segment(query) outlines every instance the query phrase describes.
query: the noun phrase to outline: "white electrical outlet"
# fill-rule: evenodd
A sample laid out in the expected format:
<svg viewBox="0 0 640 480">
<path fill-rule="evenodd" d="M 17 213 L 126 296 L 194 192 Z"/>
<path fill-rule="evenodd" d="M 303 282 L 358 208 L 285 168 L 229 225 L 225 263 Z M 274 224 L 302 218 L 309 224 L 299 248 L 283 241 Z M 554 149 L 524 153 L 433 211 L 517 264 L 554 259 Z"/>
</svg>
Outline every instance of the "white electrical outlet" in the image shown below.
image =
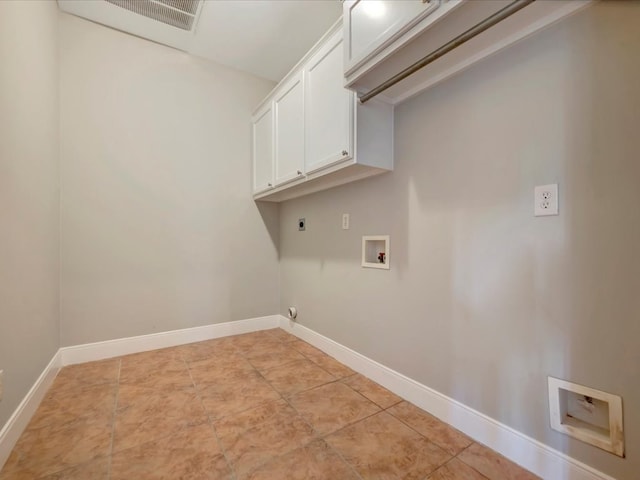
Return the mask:
<svg viewBox="0 0 640 480">
<path fill-rule="evenodd" d="M 2 401 L 3 395 L 3 389 L 4 371 L 2 370 L 0 370 L 0 401 Z"/>
<path fill-rule="evenodd" d="M 548 184 L 550 185 L 536 186 L 534 190 L 534 215 L 537 216 L 559 215 L 558 200 L 558 184 Z"/>
<path fill-rule="evenodd" d="M 350 220 L 350 216 L 348 213 L 344 213 L 342 217 L 342 229 L 347 230 L 349 229 Z"/>
</svg>

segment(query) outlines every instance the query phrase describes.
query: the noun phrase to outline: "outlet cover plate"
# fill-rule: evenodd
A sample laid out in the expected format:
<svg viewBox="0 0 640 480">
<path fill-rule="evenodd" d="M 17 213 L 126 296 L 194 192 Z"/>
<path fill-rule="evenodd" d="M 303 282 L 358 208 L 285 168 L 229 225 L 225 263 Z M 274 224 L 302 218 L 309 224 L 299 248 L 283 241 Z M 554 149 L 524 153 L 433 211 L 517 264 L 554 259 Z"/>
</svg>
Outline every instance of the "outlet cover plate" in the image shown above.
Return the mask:
<svg viewBox="0 0 640 480">
<path fill-rule="evenodd" d="M 559 214 L 558 201 L 558 184 L 548 184 L 550 185 L 536 186 L 534 190 L 534 216 L 546 216 L 557 215 Z"/>
</svg>

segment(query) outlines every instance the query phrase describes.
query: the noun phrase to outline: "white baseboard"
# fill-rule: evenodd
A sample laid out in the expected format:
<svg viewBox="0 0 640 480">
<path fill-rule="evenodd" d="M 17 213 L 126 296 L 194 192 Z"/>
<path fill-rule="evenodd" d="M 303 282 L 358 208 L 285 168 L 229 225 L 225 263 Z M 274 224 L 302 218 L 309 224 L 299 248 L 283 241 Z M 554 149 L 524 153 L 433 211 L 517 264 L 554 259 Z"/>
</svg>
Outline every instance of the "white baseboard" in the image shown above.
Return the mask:
<svg viewBox="0 0 640 480">
<path fill-rule="evenodd" d="M 507 426 L 467 406 L 397 372 L 306 327 L 281 316 L 280 327 L 325 352 L 356 371 L 375 381 L 401 397 L 453 426 L 475 440 L 489 447 L 544 479 L 553 480 L 616 480 L 611 477 Z"/>
<path fill-rule="evenodd" d="M 0 470 L 1 470 L 16 443 L 37 409 L 56 376 L 60 367 L 60 353 L 58 350 L 49 363 L 8 420 L 0 431 Z"/>
<path fill-rule="evenodd" d="M 65 366 L 80 363 L 105 359 L 135 353 L 185 344 L 234 335 L 252 332 L 267 329 L 279 327 L 279 315 L 266 316 L 203 326 L 171 331 L 112 340 L 60 348 L 61 366 Z"/>
</svg>

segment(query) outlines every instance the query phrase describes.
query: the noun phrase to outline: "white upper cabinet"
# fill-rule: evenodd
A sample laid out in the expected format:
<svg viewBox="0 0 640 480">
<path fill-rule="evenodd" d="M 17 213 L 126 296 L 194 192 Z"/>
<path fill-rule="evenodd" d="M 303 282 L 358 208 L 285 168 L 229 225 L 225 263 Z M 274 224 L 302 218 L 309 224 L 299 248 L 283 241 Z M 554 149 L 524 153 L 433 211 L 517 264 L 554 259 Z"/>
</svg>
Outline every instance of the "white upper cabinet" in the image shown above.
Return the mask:
<svg viewBox="0 0 640 480">
<path fill-rule="evenodd" d="M 392 42 L 433 11 L 439 6 L 439 0 L 424 1 L 420 0 L 346 0 L 344 4 L 345 25 L 350 32 L 348 43 L 345 53 L 344 71 L 348 73 L 369 57 L 379 51 L 386 45 Z"/>
<path fill-rule="evenodd" d="M 274 98 L 275 120 L 275 187 L 301 177 L 303 175 L 305 154 L 304 141 L 304 97 L 303 76 L 301 72 L 292 78 L 278 90 Z"/>
<path fill-rule="evenodd" d="M 279 202 L 390 171 L 393 167 L 393 106 L 376 100 L 360 106 L 353 91 L 344 88 L 343 67 L 344 66 L 342 24 L 339 20 L 267 97 L 260 105 L 254 115 L 253 139 L 254 145 L 254 199 Z M 270 148 L 268 138 L 270 121 L 268 111 L 273 111 L 273 127 L 271 133 L 274 147 Z"/>
<path fill-rule="evenodd" d="M 254 114 L 252 121 L 252 131 L 253 143 L 252 147 L 253 163 L 253 189 L 254 193 L 259 193 L 271 189 L 273 185 L 273 111 L 271 103 L 268 103 Z"/>
<path fill-rule="evenodd" d="M 354 104 L 352 92 L 344 88 L 342 73 L 343 61 L 342 32 L 337 31 L 309 61 L 305 69 L 306 85 L 306 108 L 305 112 L 306 130 L 305 164 L 307 173 L 312 173 L 321 169 L 352 157 L 353 153 L 353 108 Z"/>
<path fill-rule="evenodd" d="M 433 61 L 381 92 L 379 98 L 392 104 L 397 104 L 450 77 L 460 71 L 588 5 L 591 0 L 543 0 L 516 4 L 511 0 L 345 0 L 343 4 L 345 55 L 344 69 L 345 85 L 361 94 L 365 94 L 385 83 L 393 77 L 435 52 L 442 52 L 441 47 L 447 46 L 446 52 L 435 56 Z M 480 33 L 462 42 L 453 40 L 468 31 Z"/>
</svg>

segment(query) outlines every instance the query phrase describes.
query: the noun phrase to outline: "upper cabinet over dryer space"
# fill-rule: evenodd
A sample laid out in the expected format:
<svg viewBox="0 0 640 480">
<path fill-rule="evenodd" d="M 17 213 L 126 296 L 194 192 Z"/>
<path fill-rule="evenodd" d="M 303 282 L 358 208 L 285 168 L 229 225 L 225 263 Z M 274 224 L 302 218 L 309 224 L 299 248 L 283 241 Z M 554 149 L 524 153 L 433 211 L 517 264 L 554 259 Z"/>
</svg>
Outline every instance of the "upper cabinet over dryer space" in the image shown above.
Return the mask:
<svg viewBox="0 0 640 480">
<path fill-rule="evenodd" d="M 465 68 L 587 5 L 590 0 L 538 0 L 533 2 L 524 0 L 392 0 L 345 0 L 343 4 L 345 61 L 344 65 L 345 85 L 364 95 L 469 30 L 482 24 L 493 15 L 516 11 L 381 93 L 378 98 L 393 104 L 401 102 L 460 71 Z"/>
<path fill-rule="evenodd" d="M 377 100 L 364 105 L 359 104 L 354 92 L 343 87 L 343 36 L 342 25 L 339 21 L 280 83 L 257 108 L 253 117 L 253 191 L 255 200 L 282 201 L 389 171 L 393 169 L 393 106 Z"/>
</svg>

